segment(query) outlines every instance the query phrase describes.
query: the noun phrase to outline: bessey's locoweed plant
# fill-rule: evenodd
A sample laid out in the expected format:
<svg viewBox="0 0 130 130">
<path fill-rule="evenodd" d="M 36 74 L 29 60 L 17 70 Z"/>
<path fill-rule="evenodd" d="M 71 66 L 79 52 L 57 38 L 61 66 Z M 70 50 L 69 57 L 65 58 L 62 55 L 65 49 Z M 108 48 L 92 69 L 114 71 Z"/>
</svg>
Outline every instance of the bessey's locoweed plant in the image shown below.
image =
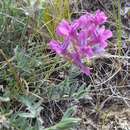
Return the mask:
<svg viewBox="0 0 130 130">
<path fill-rule="evenodd" d="M 56 52 L 57 54 L 70 61 L 78 67 L 79 67 L 81 71 L 85 73 L 86 75 L 90 75 L 90 68 L 85 65 L 85 61 L 87 60 L 91 60 L 95 54 L 103 53 L 108 44 L 107 41 L 108 38 L 112 37 L 112 32 L 109 30 L 105 29 L 105 26 L 101 26 L 106 22 L 107 18 L 107 17 L 103 11 L 97 10 L 95 14 L 93 14 L 86 12 L 86 14 L 81 16 L 80 18 L 70 23 L 68 21 L 64 20 L 62 20 L 59 24 L 56 29 L 56 34 L 64 39 L 63 40 L 62 42 L 54 40 L 50 40 L 49 44 L 52 50 Z"/>
</svg>

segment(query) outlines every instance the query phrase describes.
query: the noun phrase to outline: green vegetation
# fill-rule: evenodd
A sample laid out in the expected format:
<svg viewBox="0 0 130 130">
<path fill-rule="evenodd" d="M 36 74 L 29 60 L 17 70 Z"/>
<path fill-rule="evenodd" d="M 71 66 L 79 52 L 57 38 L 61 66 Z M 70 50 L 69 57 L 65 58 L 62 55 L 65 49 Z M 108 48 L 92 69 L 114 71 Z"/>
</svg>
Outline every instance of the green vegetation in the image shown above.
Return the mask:
<svg viewBox="0 0 130 130">
<path fill-rule="evenodd" d="M 107 49 L 107 53 L 103 55 L 97 55 L 92 62 L 87 61 L 86 64 L 93 68 L 90 77 L 84 74 L 77 68 L 52 52 L 48 44 L 51 39 L 61 40 L 55 34 L 55 29 L 59 22 L 63 19 L 70 21 L 79 17 L 87 11 L 94 12 L 95 8 L 94 2 L 87 0 L 85 5 L 83 0 L 9 0 L 0 0 L 0 130 L 73 130 L 80 129 L 80 126 L 87 127 L 83 129 L 88 129 L 92 130 L 101 124 L 100 129 L 105 130 L 104 125 L 109 124 L 112 118 L 116 123 L 120 121 L 109 114 L 112 110 L 112 104 L 109 108 L 108 106 L 112 103 L 119 99 L 119 104 L 124 103 L 124 106 L 129 106 L 127 94 L 127 89 L 129 82 L 129 51 L 128 47 L 130 42 L 127 35 L 124 40 L 126 47 L 124 50 L 123 39 L 123 33 L 125 29 L 129 32 L 129 27 L 123 26 L 122 17 L 120 13 L 122 10 L 121 0 L 113 0 L 112 2 L 111 13 L 107 10 L 105 5 L 102 4 L 103 1 L 97 0 L 100 5 L 96 4 L 96 8 L 98 7 L 110 14 L 107 14 L 109 18 L 107 25 L 108 28 L 113 28 L 113 38 L 108 42 L 110 43 Z M 95 118 L 99 124 L 91 129 L 88 124 L 94 124 Z M 91 11 L 89 7 L 88 2 L 92 7 Z M 126 130 L 125 128 L 121 127 L 121 130 Z M 125 88 L 125 92 L 121 89 Z M 90 119 L 88 122 L 85 120 Z M 113 122 L 113 127 L 115 128 L 114 124 Z"/>
</svg>

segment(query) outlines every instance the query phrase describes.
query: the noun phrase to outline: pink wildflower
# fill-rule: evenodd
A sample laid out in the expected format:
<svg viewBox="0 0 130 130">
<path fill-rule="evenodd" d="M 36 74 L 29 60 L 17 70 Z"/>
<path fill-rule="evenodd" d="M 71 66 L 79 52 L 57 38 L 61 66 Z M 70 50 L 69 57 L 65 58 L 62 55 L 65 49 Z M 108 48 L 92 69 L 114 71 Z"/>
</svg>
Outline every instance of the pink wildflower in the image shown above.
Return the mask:
<svg viewBox="0 0 130 130">
<path fill-rule="evenodd" d="M 78 19 L 70 23 L 65 20 L 62 20 L 57 27 L 56 30 L 57 35 L 62 36 L 64 40 L 61 44 L 60 42 L 53 40 L 51 40 L 49 44 L 52 50 L 56 52 L 57 54 L 62 56 L 63 57 L 67 60 L 71 60 L 73 64 L 74 64 L 81 69 L 80 70 L 86 74 L 86 75 L 90 75 L 90 68 L 85 65 L 84 60 L 85 59 L 92 59 L 93 56 L 98 53 L 103 53 L 108 44 L 106 40 L 112 37 L 112 32 L 109 30 L 105 29 L 105 27 L 101 25 L 105 23 L 107 19 L 107 18 L 103 11 L 97 10 L 95 14 L 88 13 L 88 12 L 84 15 L 83 15 Z"/>
</svg>

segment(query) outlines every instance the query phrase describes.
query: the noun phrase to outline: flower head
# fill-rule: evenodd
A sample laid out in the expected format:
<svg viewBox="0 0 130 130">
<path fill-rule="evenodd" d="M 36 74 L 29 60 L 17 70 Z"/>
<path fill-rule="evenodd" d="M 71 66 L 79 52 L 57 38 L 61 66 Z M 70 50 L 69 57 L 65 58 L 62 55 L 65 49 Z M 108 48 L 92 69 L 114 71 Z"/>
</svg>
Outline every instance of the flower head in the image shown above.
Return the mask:
<svg viewBox="0 0 130 130">
<path fill-rule="evenodd" d="M 56 30 L 57 35 L 63 37 L 64 41 L 61 42 L 63 43 L 53 40 L 51 40 L 49 44 L 52 50 L 56 52 L 59 55 L 63 57 L 67 60 L 71 60 L 73 64 L 74 64 L 81 69 L 80 70 L 86 74 L 86 75 L 90 75 L 90 68 L 85 65 L 84 60 L 92 60 L 92 59 L 95 54 L 102 53 L 106 50 L 105 49 L 107 46 L 108 45 L 107 40 L 112 37 L 112 32 L 109 30 L 104 28 L 106 27 L 101 25 L 104 24 L 106 22 L 107 18 L 104 12 L 97 10 L 95 14 L 88 13 L 88 12 L 80 17 L 80 18 L 70 23 L 68 21 L 64 20 L 61 21 L 57 27 Z"/>
</svg>

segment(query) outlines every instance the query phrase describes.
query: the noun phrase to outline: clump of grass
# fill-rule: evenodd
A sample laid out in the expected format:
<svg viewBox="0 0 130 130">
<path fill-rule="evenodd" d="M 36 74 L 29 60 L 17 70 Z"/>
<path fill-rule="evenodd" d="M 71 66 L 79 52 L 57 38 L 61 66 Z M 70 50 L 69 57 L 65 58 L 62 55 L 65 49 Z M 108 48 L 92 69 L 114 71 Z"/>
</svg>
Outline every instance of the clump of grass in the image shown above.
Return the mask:
<svg viewBox="0 0 130 130">
<path fill-rule="evenodd" d="M 69 21 L 71 17 L 70 4 L 69 0 L 60 0 L 62 1 L 56 0 L 51 0 L 46 3 L 47 8 L 45 8 L 44 17 L 45 18 L 43 18 L 47 29 L 52 38 L 56 37 L 55 36 L 55 29 L 58 23 L 63 19 L 69 19 Z"/>
<path fill-rule="evenodd" d="M 122 52 L 122 27 L 121 16 L 120 12 L 121 14 L 121 1 L 120 0 L 116 1 L 114 0 L 113 3 L 113 7 L 114 17 L 116 25 L 117 38 L 117 42 L 118 52 L 117 52 L 120 56 Z M 118 5 L 117 7 L 118 9 L 116 14 L 116 8 L 115 10 L 116 5 Z"/>
</svg>

